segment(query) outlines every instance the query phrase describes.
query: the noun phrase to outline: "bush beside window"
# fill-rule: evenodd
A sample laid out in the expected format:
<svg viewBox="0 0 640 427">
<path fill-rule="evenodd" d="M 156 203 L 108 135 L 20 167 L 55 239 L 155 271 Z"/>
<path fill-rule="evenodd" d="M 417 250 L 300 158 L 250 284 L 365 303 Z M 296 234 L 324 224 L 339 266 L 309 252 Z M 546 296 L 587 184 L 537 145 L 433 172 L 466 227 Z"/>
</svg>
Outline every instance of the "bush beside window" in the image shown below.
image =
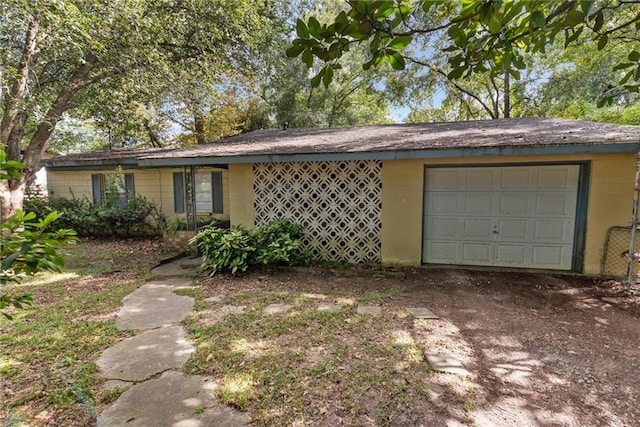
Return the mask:
<svg viewBox="0 0 640 427">
<path fill-rule="evenodd" d="M 73 229 L 81 237 L 150 237 L 161 236 L 166 227 L 166 219 L 154 204 L 142 197 L 137 196 L 129 198 L 124 208 L 117 203 L 109 203 L 102 206 L 94 206 L 86 199 L 79 199 L 74 197 L 70 199 L 53 196 L 49 198 L 31 197 L 24 202 L 25 210 L 36 213 L 39 218 L 43 218 L 53 211 L 58 211 L 61 215 L 59 219 L 51 225 L 57 229 Z"/>
</svg>

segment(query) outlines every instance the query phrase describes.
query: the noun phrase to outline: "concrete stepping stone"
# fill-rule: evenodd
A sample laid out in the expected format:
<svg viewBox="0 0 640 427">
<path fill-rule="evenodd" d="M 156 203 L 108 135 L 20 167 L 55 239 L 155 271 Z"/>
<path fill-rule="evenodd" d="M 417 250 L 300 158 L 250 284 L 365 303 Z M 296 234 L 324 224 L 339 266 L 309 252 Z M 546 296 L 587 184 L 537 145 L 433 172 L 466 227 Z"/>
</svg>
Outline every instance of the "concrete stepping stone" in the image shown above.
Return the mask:
<svg viewBox="0 0 640 427">
<path fill-rule="evenodd" d="M 382 314 L 382 310 L 381 307 L 377 306 L 358 306 L 357 309 L 357 314 L 366 315 L 372 315 L 377 316 Z"/>
<path fill-rule="evenodd" d="M 126 330 L 153 329 L 162 326 L 172 325 L 180 322 L 193 311 L 194 299 L 190 297 L 176 295 L 172 290 L 171 286 L 162 284 L 148 283 L 125 297 L 124 304 L 119 311 L 116 324 L 119 329 Z"/>
<path fill-rule="evenodd" d="M 190 343 L 186 341 L 184 329 L 178 325 L 149 331 L 124 340 L 104 351 L 97 362 L 105 379 L 116 379 L 126 381 L 140 381 L 169 369 L 181 368 L 195 349 Z"/>
<path fill-rule="evenodd" d="M 202 259 L 199 257 L 194 258 L 184 257 L 168 263 L 157 266 L 150 271 L 154 274 L 168 277 L 172 276 L 192 276 L 196 275 L 202 263 Z"/>
<path fill-rule="evenodd" d="M 438 319 L 440 318 L 428 309 L 423 307 L 419 307 L 421 308 L 407 308 L 407 312 L 408 311 L 417 319 Z"/>
<path fill-rule="evenodd" d="M 248 416 L 234 409 L 217 404 L 213 394 L 216 384 L 209 378 L 201 376 L 185 376 L 178 372 L 169 371 L 162 374 L 159 378 L 150 380 L 132 387 L 121 395 L 116 402 L 99 416 L 96 424 L 101 427 L 120 426 L 165 426 L 188 427 L 206 426 L 229 427 L 242 426 L 248 424 Z"/>
<path fill-rule="evenodd" d="M 291 305 L 283 304 L 271 304 L 264 309 L 265 313 L 270 314 L 275 314 L 284 313 L 290 310 L 292 307 Z"/>
<path fill-rule="evenodd" d="M 466 376 L 470 375 L 469 371 L 465 368 L 461 361 L 451 356 L 439 354 L 430 353 L 426 353 L 425 356 L 429 364 L 434 371 L 456 374 Z"/>
<path fill-rule="evenodd" d="M 337 311 L 341 309 L 342 307 L 341 305 L 324 302 L 318 305 L 317 310 L 320 311 Z"/>
</svg>

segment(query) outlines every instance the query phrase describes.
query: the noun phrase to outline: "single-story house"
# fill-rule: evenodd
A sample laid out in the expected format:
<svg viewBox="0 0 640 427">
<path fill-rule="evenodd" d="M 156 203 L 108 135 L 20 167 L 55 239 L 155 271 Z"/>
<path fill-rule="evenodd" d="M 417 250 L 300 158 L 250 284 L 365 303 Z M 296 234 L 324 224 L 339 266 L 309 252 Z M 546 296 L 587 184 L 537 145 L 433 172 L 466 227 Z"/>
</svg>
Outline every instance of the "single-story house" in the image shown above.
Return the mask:
<svg viewBox="0 0 640 427">
<path fill-rule="evenodd" d="M 554 119 L 522 118 L 486 121 L 257 131 L 209 144 L 182 149 L 107 150 L 46 159 L 50 195 L 86 197 L 98 204 L 105 196 L 105 179 L 116 170 L 129 192 L 151 199 L 169 218 L 206 215 L 250 227 L 283 216 L 307 226 L 307 243 L 319 258 L 350 262 L 377 262 L 406 265 L 443 264 L 562 270 L 599 275 L 608 229 L 630 224 L 640 137 L 640 127 Z"/>
</svg>

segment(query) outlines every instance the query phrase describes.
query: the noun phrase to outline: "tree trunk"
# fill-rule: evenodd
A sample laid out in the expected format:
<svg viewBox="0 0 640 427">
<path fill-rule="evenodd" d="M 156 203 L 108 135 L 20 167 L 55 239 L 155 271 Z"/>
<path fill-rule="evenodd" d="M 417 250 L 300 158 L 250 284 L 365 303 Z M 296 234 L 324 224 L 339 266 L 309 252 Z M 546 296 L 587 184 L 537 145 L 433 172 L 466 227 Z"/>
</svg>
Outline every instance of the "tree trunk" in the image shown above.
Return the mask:
<svg viewBox="0 0 640 427">
<path fill-rule="evenodd" d="M 504 95 L 503 93 L 504 99 L 504 118 L 510 118 L 510 111 L 511 107 L 510 102 L 510 78 L 509 71 L 505 69 L 504 78 L 504 91 L 503 89 Z"/>
<path fill-rule="evenodd" d="M 8 217 L 14 215 L 17 210 L 23 208 L 23 201 L 26 188 L 27 179 L 24 175 L 19 178 L 14 180 L 4 180 L 0 181 L 0 223 L 4 223 Z"/>
<path fill-rule="evenodd" d="M 206 144 L 205 126 L 204 122 L 204 118 L 198 113 L 194 113 L 194 132 L 196 137 L 196 141 L 198 145 L 202 144 Z"/>
<path fill-rule="evenodd" d="M 30 69 L 30 63 L 36 50 L 36 38 L 39 27 L 37 21 L 31 18 L 25 35 L 25 41 L 15 80 L 8 95 L 4 107 L 4 113 L 0 122 L 0 143 L 7 144 L 7 150 L 10 159 L 14 156 L 12 151 L 19 151 L 19 146 L 15 145 L 9 145 L 9 138 L 21 108 L 27 86 Z"/>
</svg>

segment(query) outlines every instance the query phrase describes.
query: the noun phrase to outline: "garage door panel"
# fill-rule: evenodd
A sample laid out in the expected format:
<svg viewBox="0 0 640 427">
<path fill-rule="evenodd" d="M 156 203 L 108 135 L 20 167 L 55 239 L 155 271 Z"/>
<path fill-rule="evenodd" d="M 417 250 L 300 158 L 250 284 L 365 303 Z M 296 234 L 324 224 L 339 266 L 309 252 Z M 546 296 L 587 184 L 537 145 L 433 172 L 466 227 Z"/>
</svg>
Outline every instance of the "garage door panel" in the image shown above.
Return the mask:
<svg viewBox="0 0 640 427">
<path fill-rule="evenodd" d="M 573 234 L 574 225 L 573 221 L 559 220 L 546 219 L 542 220 L 536 220 L 534 223 L 534 232 L 533 239 L 537 242 L 546 242 L 569 243 L 570 245 Z"/>
<path fill-rule="evenodd" d="M 434 263 L 503 266 L 528 268 L 571 269 L 576 219 L 576 208 L 580 165 L 530 166 L 519 166 L 427 168 L 425 174 L 425 192 L 424 263 Z"/>
<path fill-rule="evenodd" d="M 529 225 L 530 221 L 523 219 L 514 220 L 512 219 L 501 219 L 497 221 L 498 238 L 501 240 L 511 240 L 524 241 L 528 238 L 529 230 Z"/>
<path fill-rule="evenodd" d="M 427 228 L 432 229 L 430 239 L 436 240 L 445 239 L 455 239 L 461 237 L 461 233 L 458 232 L 459 225 L 458 227 L 459 220 L 455 218 L 432 218 L 431 226 Z"/>
<path fill-rule="evenodd" d="M 565 217 L 573 215 L 575 211 L 575 195 L 564 193 L 556 194 L 552 193 L 550 194 L 539 194 L 536 196 L 535 209 L 535 214 L 538 216 L 558 216 Z"/>
<path fill-rule="evenodd" d="M 485 193 L 471 193 L 469 194 L 463 195 L 464 201 L 465 215 L 491 215 L 493 210 L 492 198 L 491 194 Z M 459 216 L 459 211 L 455 213 Z"/>
<path fill-rule="evenodd" d="M 570 190 L 576 187 L 578 180 L 578 172 L 577 168 L 568 169 L 566 166 L 559 166 L 557 167 L 541 167 L 538 172 L 537 188 L 542 189 L 566 189 Z"/>
<path fill-rule="evenodd" d="M 491 190 L 494 185 L 494 174 L 492 170 L 483 168 L 484 169 L 471 170 L 473 169 L 468 170 L 466 174 L 466 189 L 480 189 Z"/>
<path fill-rule="evenodd" d="M 447 214 L 455 215 L 460 211 L 458 207 L 458 195 L 455 193 L 434 193 L 427 201 L 427 211 L 432 214 L 439 215 L 449 215 Z"/>
<path fill-rule="evenodd" d="M 530 185 L 531 176 L 531 172 L 528 168 L 524 168 L 515 167 L 511 168 L 504 168 L 499 171 L 500 179 L 500 188 L 507 189 L 528 189 Z"/>
<path fill-rule="evenodd" d="M 566 269 L 570 268 L 570 256 L 566 256 L 566 251 L 564 246 L 540 245 L 533 245 L 533 264 L 543 268 L 562 269 Z"/>
<path fill-rule="evenodd" d="M 496 260 L 499 265 L 506 266 L 520 266 L 528 264 L 528 249 L 526 244 L 496 244 Z"/>
<path fill-rule="evenodd" d="M 520 216 L 527 216 L 529 212 L 529 196 L 525 193 L 511 194 L 502 194 L 498 195 L 499 203 L 499 215 Z"/>
<path fill-rule="evenodd" d="M 463 234 L 461 237 L 465 240 L 474 240 L 478 239 L 485 240 L 492 240 L 492 221 L 490 218 L 480 219 L 468 219 L 464 219 L 464 225 Z"/>
<path fill-rule="evenodd" d="M 431 188 L 435 190 L 455 190 L 459 188 L 459 177 L 461 173 L 459 169 L 455 169 L 444 168 L 444 169 L 434 170 L 430 177 L 431 184 Z"/>
<path fill-rule="evenodd" d="M 432 262 L 436 263 L 449 264 L 453 264 L 457 263 L 458 258 L 457 253 L 458 243 L 454 242 L 438 241 L 432 241 L 426 249 L 431 253 Z"/>
<path fill-rule="evenodd" d="M 492 263 L 494 245 L 492 243 L 474 242 L 465 242 L 462 246 L 462 254 L 464 262 L 468 264 L 483 265 L 491 265 Z"/>
</svg>

